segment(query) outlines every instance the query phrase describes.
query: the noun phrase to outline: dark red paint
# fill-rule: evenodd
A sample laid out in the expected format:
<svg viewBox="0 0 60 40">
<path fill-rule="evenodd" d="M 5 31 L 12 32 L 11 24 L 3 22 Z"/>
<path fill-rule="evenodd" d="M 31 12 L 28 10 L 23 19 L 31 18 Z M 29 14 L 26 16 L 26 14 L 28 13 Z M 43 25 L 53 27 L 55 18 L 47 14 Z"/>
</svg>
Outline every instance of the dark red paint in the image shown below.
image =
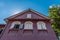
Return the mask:
<svg viewBox="0 0 60 40">
<path fill-rule="evenodd" d="M 1 36 L 0 40 L 57 40 L 55 33 L 52 28 L 51 25 L 51 20 L 37 14 L 29 10 L 26 12 L 21 14 L 10 19 L 7 19 L 8 21 L 5 27 L 5 29 L 2 36 Z M 8 29 L 10 28 L 13 21 L 20 21 L 23 25 L 26 21 L 30 21 L 33 22 L 33 30 L 29 30 L 19 29 L 17 31 L 12 29 Z M 47 30 L 38 30 L 37 27 L 37 23 L 38 21 L 42 21 L 46 23 Z M 27 19 L 26 16 L 28 13 L 32 14 L 32 18 L 31 19 Z"/>
</svg>

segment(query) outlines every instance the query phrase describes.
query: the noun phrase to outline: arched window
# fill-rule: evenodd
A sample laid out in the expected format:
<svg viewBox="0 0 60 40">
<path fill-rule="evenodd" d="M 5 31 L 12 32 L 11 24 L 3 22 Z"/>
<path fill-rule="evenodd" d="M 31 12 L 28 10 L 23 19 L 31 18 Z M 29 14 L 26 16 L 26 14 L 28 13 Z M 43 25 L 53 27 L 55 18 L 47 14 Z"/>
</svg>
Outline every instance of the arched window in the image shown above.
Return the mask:
<svg viewBox="0 0 60 40">
<path fill-rule="evenodd" d="M 40 29 L 46 29 L 46 24 L 43 22 L 39 21 L 38 23 L 37 21 L 37 28 Z"/>
<path fill-rule="evenodd" d="M 33 29 L 33 23 L 29 21 L 27 21 L 26 23 L 25 21 L 24 28 L 25 29 Z"/>
<path fill-rule="evenodd" d="M 10 29 L 15 28 L 19 28 L 21 23 L 20 21 L 14 21 L 11 26 Z"/>
</svg>

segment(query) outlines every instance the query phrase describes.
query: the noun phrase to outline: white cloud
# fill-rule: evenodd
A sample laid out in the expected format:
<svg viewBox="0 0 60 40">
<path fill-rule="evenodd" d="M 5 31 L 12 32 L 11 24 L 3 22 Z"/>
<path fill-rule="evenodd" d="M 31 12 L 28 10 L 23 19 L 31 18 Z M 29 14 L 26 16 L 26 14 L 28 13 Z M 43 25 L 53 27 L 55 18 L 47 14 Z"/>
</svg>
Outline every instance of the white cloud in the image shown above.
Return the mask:
<svg viewBox="0 0 60 40">
<path fill-rule="evenodd" d="M 16 8 L 11 10 L 12 12 L 11 16 L 12 15 L 16 14 L 22 11 L 21 9 Z"/>
<path fill-rule="evenodd" d="M 13 15 L 19 13 L 19 11 L 14 11 L 15 12 L 11 14 Z"/>
<path fill-rule="evenodd" d="M 52 8 L 54 6 L 49 6 L 49 8 Z"/>
</svg>

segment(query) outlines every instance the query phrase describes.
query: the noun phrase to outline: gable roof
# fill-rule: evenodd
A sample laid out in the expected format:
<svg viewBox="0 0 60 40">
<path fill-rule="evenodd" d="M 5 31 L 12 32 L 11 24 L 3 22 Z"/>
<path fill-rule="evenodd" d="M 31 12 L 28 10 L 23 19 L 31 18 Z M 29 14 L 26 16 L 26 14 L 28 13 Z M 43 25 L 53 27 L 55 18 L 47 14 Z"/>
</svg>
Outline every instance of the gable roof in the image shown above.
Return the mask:
<svg viewBox="0 0 60 40">
<path fill-rule="evenodd" d="M 7 18 L 5 18 L 5 21 L 9 20 L 7 19 L 12 19 L 13 18 L 26 12 L 29 11 L 33 12 L 47 19 L 51 19 L 50 18 L 34 10 L 29 8 L 29 9 L 23 11 L 11 16 Z"/>
</svg>

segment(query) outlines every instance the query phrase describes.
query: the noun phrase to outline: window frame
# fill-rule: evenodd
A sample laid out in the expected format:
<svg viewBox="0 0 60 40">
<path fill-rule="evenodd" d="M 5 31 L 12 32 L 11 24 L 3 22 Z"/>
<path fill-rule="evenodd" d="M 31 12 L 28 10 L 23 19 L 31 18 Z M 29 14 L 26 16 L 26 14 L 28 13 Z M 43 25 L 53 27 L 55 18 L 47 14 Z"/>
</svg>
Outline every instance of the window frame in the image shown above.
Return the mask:
<svg viewBox="0 0 60 40">
<path fill-rule="evenodd" d="M 31 21 L 27 21 L 24 23 L 24 30 L 33 30 L 33 23 Z M 31 25 L 30 27 L 29 25 Z M 27 24 L 30 23 L 30 24 Z M 29 27 L 28 26 L 29 26 Z"/>
<path fill-rule="evenodd" d="M 40 30 L 47 30 L 46 23 L 42 21 L 38 21 L 37 24 L 37 29 Z"/>
<path fill-rule="evenodd" d="M 18 25 L 22 23 L 19 21 L 15 21 L 13 22 L 12 23 L 10 29 L 14 29 L 14 27 L 17 23 Z"/>
<path fill-rule="evenodd" d="M 27 18 L 31 18 L 31 14 L 27 14 Z"/>
</svg>

